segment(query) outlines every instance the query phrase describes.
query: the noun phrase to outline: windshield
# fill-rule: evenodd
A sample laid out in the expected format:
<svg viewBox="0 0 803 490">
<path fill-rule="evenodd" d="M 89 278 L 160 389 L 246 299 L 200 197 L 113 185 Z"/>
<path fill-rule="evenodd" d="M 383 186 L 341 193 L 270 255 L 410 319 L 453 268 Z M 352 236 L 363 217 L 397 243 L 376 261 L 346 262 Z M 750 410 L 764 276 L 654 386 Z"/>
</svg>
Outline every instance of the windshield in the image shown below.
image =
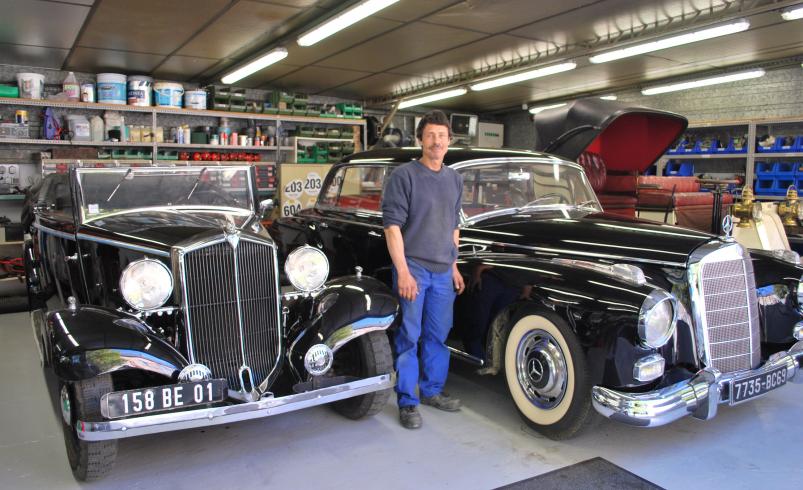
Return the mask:
<svg viewBox="0 0 803 490">
<path fill-rule="evenodd" d="M 254 206 L 248 167 L 226 167 L 211 166 L 207 167 L 134 168 L 84 169 L 76 170 L 80 187 L 81 218 L 84 223 L 115 214 L 125 213 L 135 209 L 167 207 L 182 209 L 220 210 L 229 213 L 246 215 L 253 212 Z"/>
<path fill-rule="evenodd" d="M 500 162 L 484 162 L 472 163 L 456 168 L 463 178 L 464 185 L 462 208 L 466 216 L 470 218 L 527 210 L 574 207 L 583 207 L 593 211 L 601 211 L 601 207 L 581 168 L 562 161 L 511 160 Z"/>
</svg>

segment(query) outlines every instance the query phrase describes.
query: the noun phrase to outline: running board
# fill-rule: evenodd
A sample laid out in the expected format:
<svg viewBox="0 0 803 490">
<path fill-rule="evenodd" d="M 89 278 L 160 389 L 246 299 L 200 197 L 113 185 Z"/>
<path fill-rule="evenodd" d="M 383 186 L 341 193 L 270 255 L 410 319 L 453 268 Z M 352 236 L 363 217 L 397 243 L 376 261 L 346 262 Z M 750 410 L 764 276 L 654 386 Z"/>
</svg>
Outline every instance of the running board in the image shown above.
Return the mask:
<svg viewBox="0 0 803 490">
<path fill-rule="evenodd" d="M 483 367 L 485 364 L 484 360 L 472 355 L 454 348 L 450 346 L 447 346 L 451 356 L 468 363 Z"/>
</svg>

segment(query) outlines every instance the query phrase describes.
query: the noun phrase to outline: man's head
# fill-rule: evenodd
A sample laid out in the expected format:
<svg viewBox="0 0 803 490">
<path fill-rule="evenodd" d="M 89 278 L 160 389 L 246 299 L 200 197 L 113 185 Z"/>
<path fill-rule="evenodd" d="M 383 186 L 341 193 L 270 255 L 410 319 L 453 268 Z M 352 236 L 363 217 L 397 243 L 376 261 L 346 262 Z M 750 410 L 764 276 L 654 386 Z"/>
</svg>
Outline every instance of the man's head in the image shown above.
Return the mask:
<svg viewBox="0 0 803 490">
<path fill-rule="evenodd" d="M 427 113 L 423 116 L 418 125 L 416 131 L 416 136 L 421 142 L 423 153 L 423 158 L 437 164 L 441 164 L 446 153 L 451 139 L 451 130 L 448 118 L 442 111 L 435 110 Z"/>
</svg>

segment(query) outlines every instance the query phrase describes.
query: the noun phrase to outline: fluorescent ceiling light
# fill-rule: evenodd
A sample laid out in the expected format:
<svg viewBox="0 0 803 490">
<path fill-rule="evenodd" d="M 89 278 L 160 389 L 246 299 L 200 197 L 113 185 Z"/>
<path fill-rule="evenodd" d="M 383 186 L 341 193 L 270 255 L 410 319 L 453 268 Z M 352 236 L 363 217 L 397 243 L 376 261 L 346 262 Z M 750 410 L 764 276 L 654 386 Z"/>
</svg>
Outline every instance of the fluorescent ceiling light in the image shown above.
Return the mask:
<svg viewBox="0 0 803 490">
<path fill-rule="evenodd" d="M 568 105 L 566 104 L 568 103 L 564 102 L 563 103 L 559 103 L 550 105 L 535 107 L 530 108 L 529 111 L 532 114 L 537 114 L 545 110 L 562 107 L 563 106 Z"/>
<path fill-rule="evenodd" d="M 650 88 L 642 90 L 642 95 L 652 95 L 684 90 L 737 81 L 761 77 L 766 73 L 763 69 L 756 70 L 709 78 L 685 82 Z"/>
<path fill-rule="evenodd" d="M 425 96 L 407 100 L 404 100 L 399 103 L 398 109 L 402 109 L 414 106 L 425 104 L 431 102 L 463 95 L 468 91 L 464 88 L 459 88 Z"/>
<path fill-rule="evenodd" d="M 599 98 L 603 100 L 609 100 L 614 101 L 618 99 L 618 98 L 615 94 L 611 94 L 611 95 L 600 96 Z"/>
<path fill-rule="evenodd" d="M 479 91 L 494 88 L 501 86 L 520 82 L 563 72 L 575 69 L 577 65 L 573 61 L 565 63 L 527 71 L 475 84 L 469 87 L 474 91 Z"/>
<path fill-rule="evenodd" d="M 334 34 L 387 7 L 399 1 L 400 0 L 365 0 L 300 36 L 296 42 L 301 46 L 310 46 Z"/>
<path fill-rule="evenodd" d="M 289 55 L 287 51 L 283 46 L 272 50 L 258 59 L 224 76 L 221 80 L 222 83 L 227 84 L 232 84 L 285 58 Z"/>
<path fill-rule="evenodd" d="M 742 20 L 738 22 L 700 30 L 663 39 L 603 53 L 589 58 L 590 63 L 602 63 L 669 48 L 691 43 L 740 32 L 747 30 L 751 26 L 747 20 Z"/>
<path fill-rule="evenodd" d="M 803 18 L 803 5 L 795 7 L 785 10 L 781 14 L 782 18 L 787 21 L 796 20 Z"/>
</svg>

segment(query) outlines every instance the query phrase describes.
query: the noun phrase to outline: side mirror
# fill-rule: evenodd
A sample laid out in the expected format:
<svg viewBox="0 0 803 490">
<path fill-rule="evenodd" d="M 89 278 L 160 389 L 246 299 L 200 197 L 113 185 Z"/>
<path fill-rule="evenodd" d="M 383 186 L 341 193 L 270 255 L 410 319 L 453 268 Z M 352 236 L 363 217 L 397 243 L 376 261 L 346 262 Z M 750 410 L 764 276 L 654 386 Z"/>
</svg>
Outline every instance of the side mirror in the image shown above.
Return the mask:
<svg viewBox="0 0 803 490">
<path fill-rule="evenodd" d="M 260 215 L 263 219 L 269 211 L 270 212 L 274 207 L 274 203 L 273 199 L 266 199 L 259 202 L 259 209 Z"/>
</svg>

